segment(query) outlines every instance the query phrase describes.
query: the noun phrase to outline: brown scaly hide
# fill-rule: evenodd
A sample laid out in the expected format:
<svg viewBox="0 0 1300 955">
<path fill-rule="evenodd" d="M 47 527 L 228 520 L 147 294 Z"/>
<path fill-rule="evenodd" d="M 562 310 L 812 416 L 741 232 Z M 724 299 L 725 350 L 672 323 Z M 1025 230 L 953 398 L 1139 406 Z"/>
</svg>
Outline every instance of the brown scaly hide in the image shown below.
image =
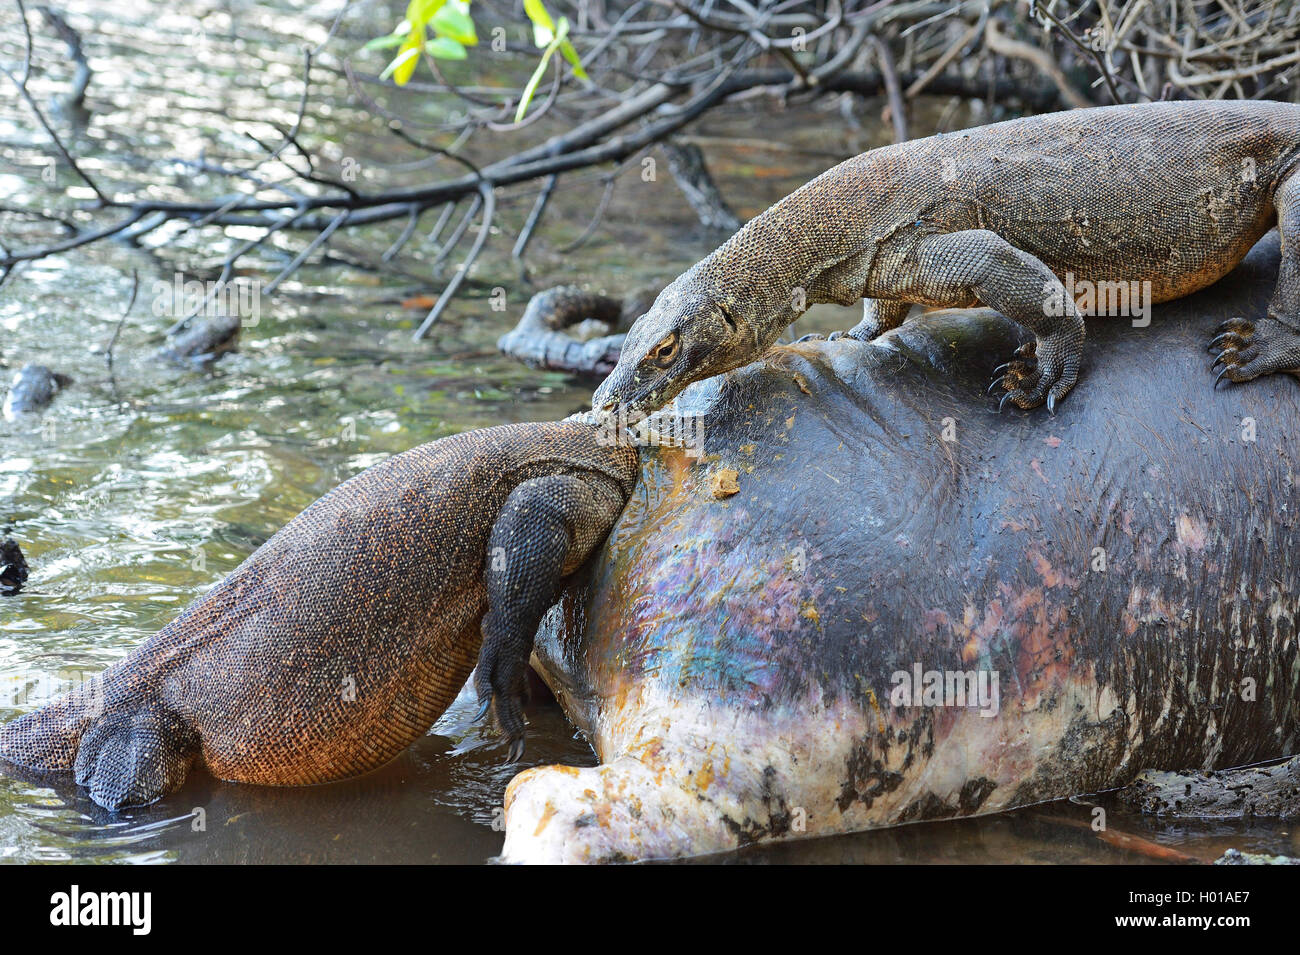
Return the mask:
<svg viewBox="0 0 1300 955">
<path fill-rule="evenodd" d="M 489 535 L 512 490 L 533 478 L 570 475 L 629 494 L 638 468 L 635 449 L 602 446 L 593 427 L 575 422 L 509 425 L 449 437 L 395 456 L 361 473 L 314 503 L 175 620 L 88 686 L 0 728 L 0 757 L 24 767 L 73 771 L 96 801 L 111 808 L 151 801 L 179 786 L 195 757 L 221 779 L 272 785 L 313 784 L 359 774 L 388 762 L 427 730 L 452 700 L 475 666 L 488 599 L 483 582 Z"/>
</svg>

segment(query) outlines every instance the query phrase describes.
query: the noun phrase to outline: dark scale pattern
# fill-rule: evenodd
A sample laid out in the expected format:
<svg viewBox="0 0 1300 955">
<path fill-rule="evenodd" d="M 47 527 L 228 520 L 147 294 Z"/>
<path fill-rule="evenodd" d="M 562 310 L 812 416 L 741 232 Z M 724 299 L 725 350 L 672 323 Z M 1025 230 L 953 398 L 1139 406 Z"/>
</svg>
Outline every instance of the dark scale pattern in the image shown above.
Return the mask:
<svg viewBox="0 0 1300 955">
<path fill-rule="evenodd" d="M 161 631 L 89 685 L 0 728 L 0 758 L 35 769 L 72 770 L 98 803 L 110 808 L 146 804 L 178 787 L 196 757 L 221 779 L 272 785 L 312 784 L 355 775 L 383 765 L 428 730 L 459 690 L 480 658 L 481 626 L 491 604 L 492 624 L 480 659 L 495 692 L 502 722 L 515 746 L 523 740 L 517 687 L 541 614 L 556 600 L 562 578 L 577 568 L 608 533 L 635 483 L 638 464 L 635 448 L 603 446 L 593 425 L 569 422 L 510 425 L 457 435 L 413 449 L 374 466 L 318 500 Z M 493 564 L 489 541 L 505 547 L 504 560 Z"/>
<path fill-rule="evenodd" d="M 1084 325 L 1072 303 L 1055 315 L 1044 303 L 1063 294 L 1062 278 L 1080 282 L 1150 282 L 1150 301 L 1161 302 L 1197 291 L 1228 273 L 1276 221 L 1283 235 L 1283 264 L 1270 314 L 1275 323 L 1225 338 L 1227 377 L 1239 381 L 1276 371 L 1296 371 L 1300 331 L 1300 177 L 1291 174 L 1300 158 L 1300 106 L 1275 102 L 1199 101 L 1118 106 L 1041 115 L 899 144 L 864 153 L 829 170 L 752 220 L 720 248 L 669 285 L 629 332 L 619 364 L 595 394 L 595 408 L 644 414 L 661 407 L 689 383 L 742 366 L 758 358 L 810 304 L 872 300 L 850 335 L 864 340 L 901 323 L 910 304 L 939 307 L 991 306 L 1035 332 L 1033 347 L 1020 351 L 998 380 L 1010 402 L 1026 408 L 1063 398 L 1079 372 Z"/>
</svg>

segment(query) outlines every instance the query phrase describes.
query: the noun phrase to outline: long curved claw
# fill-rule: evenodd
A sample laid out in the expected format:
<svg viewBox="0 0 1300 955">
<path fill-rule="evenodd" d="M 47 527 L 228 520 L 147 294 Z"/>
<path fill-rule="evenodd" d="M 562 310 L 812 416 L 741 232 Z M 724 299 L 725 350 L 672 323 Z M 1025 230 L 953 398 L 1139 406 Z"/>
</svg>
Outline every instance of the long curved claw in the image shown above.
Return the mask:
<svg viewBox="0 0 1300 955">
<path fill-rule="evenodd" d="M 1234 340 L 1230 344 L 1240 347 L 1247 342 L 1241 335 L 1234 331 L 1227 331 L 1215 336 L 1211 341 L 1208 350 L 1212 350 L 1222 343 L 1226 343 L 1230 339 Z"/>
<path fill-rule="evenodd" d="M 471 720 L 472 723 L 477 723 L 482 721 L 490 709 L 492 700 L 490 695 L 485 699 L 480 701 L 480 706 Z"/>
<path fill-rule="evenodd" d="M 525 736 L 520 736 L 511 741 L 510 747 L 507 755 L 506 764 L 512 764 L 518 762 L 523 756 L 525 749 Z"/>
<path fill-rule="evenodd" d="M 1222 351 L 1216 358 L 1210 367 L 1210 371 L 1225 362 L 1227 355 L 1231 353 L 1228 351 Z"/>
<path fill-rule="evenodd" d="M 997 387 L 1005 382 L 1007 376 L 1002 376 L 995 379 L 987 390 L 985 395 L 991 395 Z"/>
<path fill-rule="evenodd" d="M 996 376 L 1000 373 L 1009 368 L 1015 363 L 1015 359 L 1011 360 L 998 366 L 993 370 L 993 374 Z"/>
<path fill-rule="evenodd" d="M 1008 391 L 1001 399 L 998 406 L 998 413 L 1001 414 L 1007 401 L 1012 397 L 1013 392 Z"/>
<path fill-rule="evenodd" d="M 1220 382 L 1229 372 L 1232 366 L 1226 366 L 1221 370 L 1216 378 L 1212 387 L 1213 387 L 1216 391 Z M 1233 379 L 1229 379 L 1230 385 Z"/>
<path fill-rule="evenodd" d="M 1055 393 L 1049 393 L 1046 399 L 1046 404 L 1049 414 L 1054 415 L 1056 402 Z"/>
</svg>

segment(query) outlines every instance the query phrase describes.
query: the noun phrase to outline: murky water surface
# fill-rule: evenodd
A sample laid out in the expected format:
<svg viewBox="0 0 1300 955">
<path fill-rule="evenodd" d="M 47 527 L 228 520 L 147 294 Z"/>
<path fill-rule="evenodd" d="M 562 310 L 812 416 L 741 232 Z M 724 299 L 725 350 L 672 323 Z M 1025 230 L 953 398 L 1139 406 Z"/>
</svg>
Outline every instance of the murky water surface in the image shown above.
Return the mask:
<svg viewBox="0 0 1300 955">
<path fill-rule="evenodd" d="M 31 709 L 122 656 L 230 570 L 314 498 L 387 455 L 448 434 L 502 422 L 554 419 L 585 406 L 593 383 L 529 370 L 496 354 L 495 340 L 517 320 L 532 290 L 567 280 L 621 292 L 670 278 L 720 241 L 700 228 L 665 169 L 650 182 L 635 163 L 621 174 L 602 225 L 581 251 L 562 252 L 590 221 L 607 170 L 573 174 L 562 182 L 528 257 L 533 286 L 523 282 L 508 253 L 536 192 L 507 196 L 470 283 L 426 342 L 409 338 L 441 286 L 430 280 L 438 247 L 423 240 L 438 216 L 428 213 L 408 251 L 383 272 L 369 268 L 400 232 L 402 221 L 341 234 L 260 307 L 257 323 L 244 329 L 239 350 L 208 370 L 174 366 L 155 356 L 163 332 L 175 318 L 165 299 L 179 266 L 195 277 L 212 278 L 237 237 L 163 230 L 135 247 L 106 244 L 33 263 L 0 291 L 0 358 L 8 375 L 27 362 L 41 362 L 75 379 L 42 417 L 0 422 L 0 522 L 21 544 L 33 571 L 23 594 L 0 601 L 0 720 Z M 428 735 L 393 764 L 363 779 L 316 788 L 283 790 L 221 784 L 196 771 L 183 790 L 155 806 L 114 816 L 100 811 L 75 786 L 0 777 L 0 855 L 11 861 L 182 862 L 479 862 L 500 851 L 499 805 L 512 768 L 491 732 L 467 725 L 473 707 L 463 696 Z M 302 87 L 301 45 L 324 39 L 338 4 L 72 0 L 67 17 L 83 35 L 91 69 L 89 124 L 79 131 L 57 118 L 88 173 L 111 192 L 177 198 L 189 190 L 212 198 L 233 193 L 233 181 L 196 170 L 196 160 L 251 166 L 258 154 L 248 135 L 276 144 L 275 124 L 292 125 Z M 733 854 L 732 862 L 1065 862 L 1144 861 L 1100 841 L 1085 827 L 1089 807 L 1066 804 L 985 819 L 920 826 Z M 737 108 L 694 129 L 731 204 L 746 218 L 836 160 L 881 143 L 878 108 L 825 105 L 775 113 L 769 103 Z M 301 135 L 328 175 L 354 170 L 358 189 L 376 189 L 444 174 L 359 107 L 338 67 L 348 54 L 362 71 L 378 72 L 382 56 L 357 54 L 362 43 L 401 19 L 397 3 L 355 4 L 312 71 L 312 106 Z M 65 212 L 89 195 L 15 97 L 0 98 L 0 205 Z M 1300 854 L 1296 836 L 1283 826 L 1167 825 L 1111 812 L 1111 824 L 1206 860 L 1228 848 Z M 594 756 L 553 704 L 534 707 L 527 765 L 554 762 L 592 765 Z M 33 15 L 37 49 L 31 89 L 46 106 L 67 90 L 74 74 L 61 41 Z M 244 277 L 268 282 L 309 240 L 285 233 L 239 262 Z M 0 243 L 21 248 L 58 232 L 49 222 L 0 215 Z M 489 80 L 452 66 L 460 81 L 521 84 L 532 64 L 509 57 L 490 62 Z M 418 90 L 390 103 L 406 115 L 435 123 L 450 106 Z M 20 64 L 24 38 L 14 12 L 0 13 L 0 61 Z M 543 123 L 535 131 L 483 141 L 476 160 L 562 127 Z M 804 320 L 809 329 L 847 327 L 854 317 L 820 309 Z M 140 278 L 136 306 L 123 318 L 134 270 Z M 285 181 L 284 170 L 270 163 L 256 174 Z M 496 287 L 505 289 L 505 311 L 491 307 Z M 945 122 L 960 127 L 970 115 L 957 110 Z M 436 273 L 444 281 L 459 252 Z"/>
</svg>

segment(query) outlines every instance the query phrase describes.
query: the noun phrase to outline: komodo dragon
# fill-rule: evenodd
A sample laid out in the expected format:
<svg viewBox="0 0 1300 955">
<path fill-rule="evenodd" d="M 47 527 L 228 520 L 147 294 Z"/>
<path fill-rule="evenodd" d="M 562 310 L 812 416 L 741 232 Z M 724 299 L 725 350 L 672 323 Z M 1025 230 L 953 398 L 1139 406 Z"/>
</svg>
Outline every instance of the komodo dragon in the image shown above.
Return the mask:
<svg viewBox="0 0 1300 955">
<path fill-rule="evenodd" d="M 622 510 L 638 474 L 638 451 L 610 442 L 592 425 L 571 419 L 560 423 L 506 425 L 453 436 L 401 453 L 361 473 L 309 506 L 216 586 L 150 639 L 89 684 L 0 728 L 0 759 L 37 770 L 72 770 L 96 803 L 111 809 L 147 804 L 178 788 L 196 756 L 219 779 L 261 784 L 302 785 L 354 776 L 388 762 L 429 729 L 474 669 L 480 704 L 492 703 L 514 760 L 523 752 L 523 679 L 539 621 L 561 592 L 562 584 L 604 539 Z"/>
<path fill-rule="evenodd" d="M 809 304 L 866 302 L 862 321 L 846 335 L 865 341 L 901 324 L 913 304 L 937 307 L 992 306 L 1036 335 L 995 373 L 1007 400 L 1022 408 L 1054 407 L 1078 379 L 1084 334 L 1084 317 L 1061 281 L 1150 283 L 1148 305 L 1187 295 L 1224 277 L 1274 223 L 1280 227 L 1284 257 L 1268 316 L 1258 322 L 1229 321 L 1210 345 L 1220 348 L 1221 377 L 1240 382 L 1277 371 L 1300 372 L 1300 177 L 1300 106 L 1273 102 L 1200 102 L 1112 106 L 1035 116 L 874 149 L 826 171 L 752 220 L 717 250 L 673 281 L 630 329 L 618 364 L 593 397 L 594 408 L 635 420 L 664 405 L 688 384 L 748 364 L 766 351 Z"/>
</svg>

